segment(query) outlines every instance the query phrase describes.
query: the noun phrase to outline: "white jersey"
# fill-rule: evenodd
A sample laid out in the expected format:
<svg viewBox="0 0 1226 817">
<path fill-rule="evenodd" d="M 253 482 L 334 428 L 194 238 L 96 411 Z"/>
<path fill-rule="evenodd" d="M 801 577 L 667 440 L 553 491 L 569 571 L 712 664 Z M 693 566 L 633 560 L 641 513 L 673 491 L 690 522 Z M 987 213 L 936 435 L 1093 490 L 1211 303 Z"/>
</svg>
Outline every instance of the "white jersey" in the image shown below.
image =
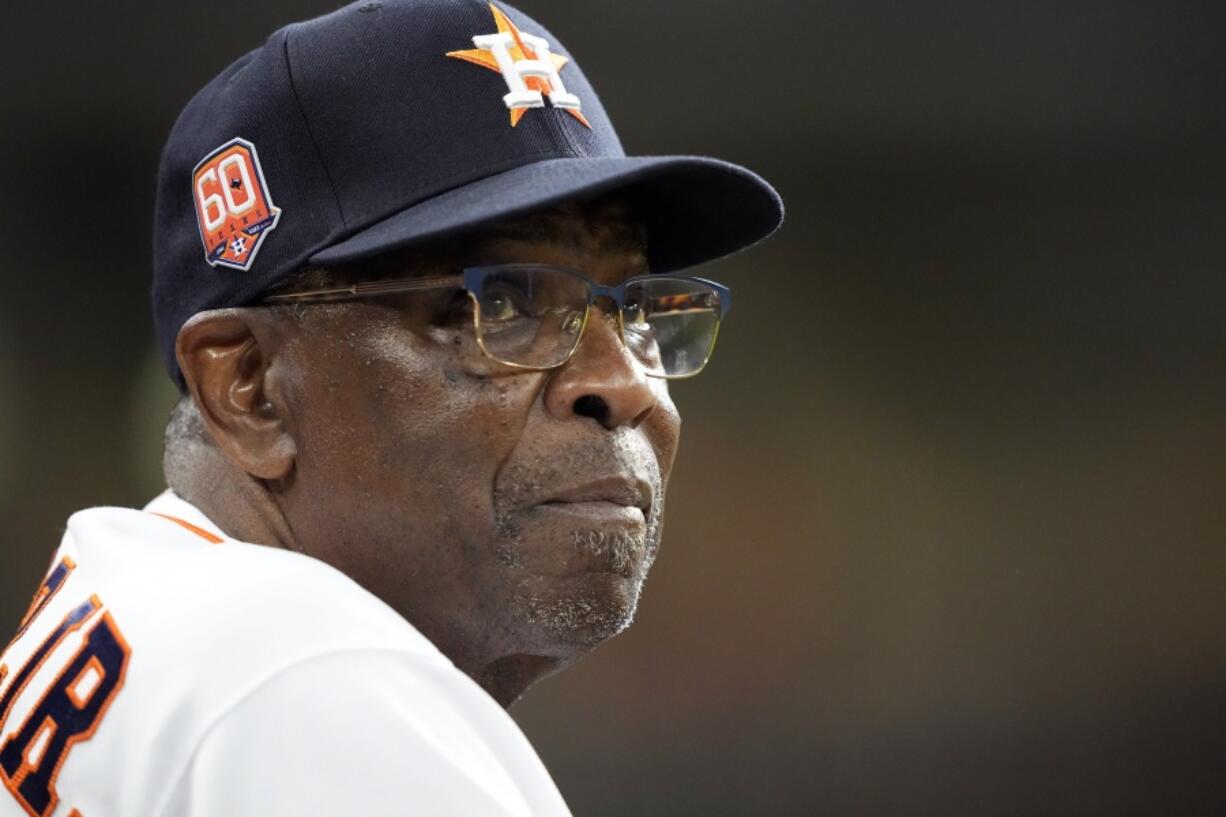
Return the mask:
<svg viewBox="0 0 1226 817">
<path fill-rule="evenodd" d="M 500 706 L 392 609 L 338 571 L 302 554 L 230 540 L 196 508 L 167 491 L 144 510 L 96 508 L 73 514 L 50 571 L 20 631 L 0 661 L 0 817 L 267 817 L 313 815 L 540 817 L 570 815 L 556 787 L 522 732 Z"/>
</svg>

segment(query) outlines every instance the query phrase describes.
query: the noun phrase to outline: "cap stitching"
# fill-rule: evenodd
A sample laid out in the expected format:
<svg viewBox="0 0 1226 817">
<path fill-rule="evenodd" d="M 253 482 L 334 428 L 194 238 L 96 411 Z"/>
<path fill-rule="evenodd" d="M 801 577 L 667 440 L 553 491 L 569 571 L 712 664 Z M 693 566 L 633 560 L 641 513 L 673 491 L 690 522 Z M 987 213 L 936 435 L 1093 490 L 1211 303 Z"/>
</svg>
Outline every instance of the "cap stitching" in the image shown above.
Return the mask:
<svg viewBox="0 0 1226 817">
<path fill-rule="evenodd" d="M 554 137 L 555 143 L 561 143 L 559 147 L 572 158 L 582 158 L 583 154 L 579 149 L 568 130 L 569 123 L 561 120 L 566 118 L 563 110 L 550 105 L 545 111 L 554 114 L 547 118 L 547 127 Z"/>
<path fill-rule="evenodd" d="M 291 93 L 297 106 L 318 161 L 327 179 L 344 229 L 348 229 L 348 224 L 337 189 L 313 132 L 298 90 L 288 50 L 288 42 L 290 33 L 293 27 L 286 28 L 283 44 L 283 50 Z"/>
</svg>

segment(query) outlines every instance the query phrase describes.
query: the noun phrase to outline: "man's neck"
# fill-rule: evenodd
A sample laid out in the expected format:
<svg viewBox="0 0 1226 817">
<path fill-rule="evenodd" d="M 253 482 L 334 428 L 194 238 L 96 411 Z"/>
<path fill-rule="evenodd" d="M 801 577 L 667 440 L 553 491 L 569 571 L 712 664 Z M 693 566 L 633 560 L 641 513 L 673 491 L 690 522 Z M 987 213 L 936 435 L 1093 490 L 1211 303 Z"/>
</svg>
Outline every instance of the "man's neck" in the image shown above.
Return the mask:
<svg viewBox="0 0 1226 817">
<path fill-rule="evenodd" d="M 232 466 L 217 451 L 211 451 L 188 473 L 174 474 L 169 480 L 175 493 L 196 507 L 226 535 L 239 541 L 305 553 L 280 507 L 264 484 Z M 562 669 L 568 662 L 559 657 L 524 654 L 505 654 L 492 646 L 475 650 L 473 635 L 440 621 L 422 620 L 405 611 L 397 610 L 459 669 L 471 678 L 504 708 L 509 708 L 534 683 Z"/>
<path fill-rule="evenodd" d="M 290 525 L 265 485 L 259 480 L 233 466 L 215 448 L 200 446 L 191 467 L 167 474 L 167 481 L 175 493 L 196 507 L 228 536 L 239 541 L 302 552 Z"/>
<path fill-rule="evenodd" d="M 487 664 L 475 673 L 466 671 L 487 693 L 504 708 L 508 708 L 524 694 L 528 688 L 538 681 L 560 670 L 563 663 L 560 659 L 545 656 L 523 655 L 511 655 Z"/>
</svg>

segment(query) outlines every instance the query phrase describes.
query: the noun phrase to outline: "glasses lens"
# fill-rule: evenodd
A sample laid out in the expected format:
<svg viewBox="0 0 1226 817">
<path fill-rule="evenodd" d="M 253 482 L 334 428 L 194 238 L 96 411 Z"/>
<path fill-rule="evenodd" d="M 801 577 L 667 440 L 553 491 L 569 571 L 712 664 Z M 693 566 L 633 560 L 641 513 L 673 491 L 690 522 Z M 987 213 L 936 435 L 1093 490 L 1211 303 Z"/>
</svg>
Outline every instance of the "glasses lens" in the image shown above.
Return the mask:
<svg viewBox="0 0 1226 817">
<path fill-rule="evenodd" d="M 699 373 L 710 358 L 718 331 L 721 311 L 720 291 L 700 281 L 680 278 L 652 277 L 635 282 L 627 287 L 623 324 L 626 344 L 652 375 L 664 377 L 684 377 Z"/>
<path fill-rule="evenodd" d="M 478 291 L 473 293 L 478 309 L 479 339 L 487 355 L 512 365 L 544 368 L 558 365 L 567 359 L 577 344 L 585 323 L 588 291 L 586 280 L 558 269 L 521 265 L 497 269 L 484 277 Z"/>
</svg>

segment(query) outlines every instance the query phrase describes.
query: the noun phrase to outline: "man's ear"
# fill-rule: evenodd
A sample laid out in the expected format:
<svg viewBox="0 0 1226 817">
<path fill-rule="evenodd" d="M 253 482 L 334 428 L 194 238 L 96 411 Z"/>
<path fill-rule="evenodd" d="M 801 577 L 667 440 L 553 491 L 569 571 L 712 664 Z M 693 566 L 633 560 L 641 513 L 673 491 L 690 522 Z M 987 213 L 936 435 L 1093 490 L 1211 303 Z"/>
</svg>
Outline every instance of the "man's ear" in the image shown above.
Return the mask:
<svg viewBox="0 0 1226 817">
<path fill-rule="evenodd" d="M 283 397 L 268 378 L 271 353 L 276 342 L 275 334 L 250 309 L 221 309 L 194 315 L 179 331 L 176 343 L 176 357 L 190 393 L 211 436 L 230 461 L 256 478 L 271 480 L 287 477 L 294 465 L 296 447 L 285 422 L 286 413 Z"/>
</svg>

